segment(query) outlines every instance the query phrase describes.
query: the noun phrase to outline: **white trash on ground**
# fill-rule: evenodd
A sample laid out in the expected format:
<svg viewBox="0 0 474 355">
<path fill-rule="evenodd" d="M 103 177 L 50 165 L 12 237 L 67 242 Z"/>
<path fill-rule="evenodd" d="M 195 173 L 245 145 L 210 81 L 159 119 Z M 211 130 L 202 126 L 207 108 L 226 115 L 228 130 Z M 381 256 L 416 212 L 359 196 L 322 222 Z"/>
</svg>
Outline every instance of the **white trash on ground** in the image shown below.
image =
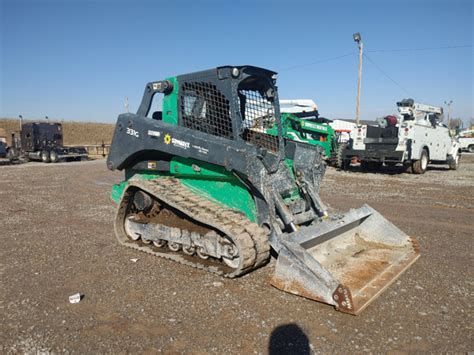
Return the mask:
<svg viewBox="0 0 474 355">
<path fill-rule="evenodd" d="M 71 304 L 78 303 L 81 301 L 82 297 L 83 296 L 79 293 L 76 293 L 76 294 L 69 296 L 69 301 Z"/>
</svg>

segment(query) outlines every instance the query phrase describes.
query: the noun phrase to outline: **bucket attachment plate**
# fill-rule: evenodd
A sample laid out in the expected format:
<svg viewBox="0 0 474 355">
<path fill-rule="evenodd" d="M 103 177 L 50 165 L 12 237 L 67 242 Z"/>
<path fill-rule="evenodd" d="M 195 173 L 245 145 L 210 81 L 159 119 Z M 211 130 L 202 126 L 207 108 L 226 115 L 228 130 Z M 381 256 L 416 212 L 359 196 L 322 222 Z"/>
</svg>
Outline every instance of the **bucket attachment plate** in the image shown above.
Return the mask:
<svg viewBox="0 0 474 355">
<path fill-rule="evenodd" d="M 419 248 L 415 239 L 410 237 L 396 227 L 377 212 L 365 204 L 362 208 L 352 210 L 339 220 L 317 223 L 282 238 L 276 269 L 271 281 L 273 286 L 288 292 L 333 305 L 339 310 L 347 313 L 358 314 L 406 270 L 419 256 Z"/>
</svg>

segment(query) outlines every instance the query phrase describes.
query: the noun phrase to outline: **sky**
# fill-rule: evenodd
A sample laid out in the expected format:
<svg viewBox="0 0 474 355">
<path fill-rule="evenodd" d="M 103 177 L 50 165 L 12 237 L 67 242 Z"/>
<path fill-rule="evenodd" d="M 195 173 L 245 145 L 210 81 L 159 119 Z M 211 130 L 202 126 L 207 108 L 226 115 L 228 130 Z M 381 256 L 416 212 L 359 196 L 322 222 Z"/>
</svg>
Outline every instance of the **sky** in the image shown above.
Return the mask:
<svg viewBox="0 0 474 355">
<path fill-rule="evenodd" d="M 137 111 L 146 82 L 223 65 L 254 65 L 278 71 L 279 98 L 294 99 L 313 99 L 324 117 L 352 119 L 355 115 L 358 67 L 358 48 L 351 35 L 361 32 L 364 48 L 361 103 L 361 119 L 371 120 L 396 111 L 396 101 L 410 97 L 423 103 L 439 106 L 452 99 L 452 116 L 468 120 L 474 116 L 473 0 L 353 1 L 263 1 L 215 1 L 65 0 L 0 0 L 0 117 L 48 118 L 81 121 L 114 122 L 119 114 L 125 111 L 124 102 L 128 96 L 130 111 Z"/>
</svg>

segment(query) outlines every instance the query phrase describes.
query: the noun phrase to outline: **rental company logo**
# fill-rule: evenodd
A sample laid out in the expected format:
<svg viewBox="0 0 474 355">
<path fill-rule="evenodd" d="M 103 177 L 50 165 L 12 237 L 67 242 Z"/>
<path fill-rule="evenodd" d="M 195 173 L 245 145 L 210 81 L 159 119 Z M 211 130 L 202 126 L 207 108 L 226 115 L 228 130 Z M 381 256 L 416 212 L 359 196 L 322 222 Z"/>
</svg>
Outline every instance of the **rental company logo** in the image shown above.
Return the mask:
<svg viewBox="0 0 474 355">
<path fill-rule="evenodd" d="M 171 137 L 170 134 L 166 134 L 164 137 L 164 143 L 168 145 L 171 144 L 176 147 L 184 149 L 189 149 L 190 147 L 190 143 L 185 141 L 174 138 Z"/>
</svg>

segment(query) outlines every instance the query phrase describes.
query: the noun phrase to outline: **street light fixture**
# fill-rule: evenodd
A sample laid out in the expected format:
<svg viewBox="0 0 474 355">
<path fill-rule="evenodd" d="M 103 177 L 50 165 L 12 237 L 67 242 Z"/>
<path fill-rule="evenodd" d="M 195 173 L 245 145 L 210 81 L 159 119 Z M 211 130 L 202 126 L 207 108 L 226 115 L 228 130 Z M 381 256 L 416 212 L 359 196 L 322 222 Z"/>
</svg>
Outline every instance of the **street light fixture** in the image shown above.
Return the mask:
<svg viewBox="0 0 474 355">
<path fill-rule="evenodd" d="M 353 37 L 354 41 L 358 43 L 361 41 L 361 36 L 359 32 L 355 33 L 354 32 Z"/>
<path fill-rule="evenodd" d="M 358 44 L 359 52 L 359 61 L 358 82 L 357 96 L 356 111 L 356 123 L 359 127 L 360 123 L 360 98 L 361 88 L 362 68 L 363 48 L 363 44 L 361 36 L 362 35 L 358 32 L 353 34 L 353 40 Z"/>
</svg>

